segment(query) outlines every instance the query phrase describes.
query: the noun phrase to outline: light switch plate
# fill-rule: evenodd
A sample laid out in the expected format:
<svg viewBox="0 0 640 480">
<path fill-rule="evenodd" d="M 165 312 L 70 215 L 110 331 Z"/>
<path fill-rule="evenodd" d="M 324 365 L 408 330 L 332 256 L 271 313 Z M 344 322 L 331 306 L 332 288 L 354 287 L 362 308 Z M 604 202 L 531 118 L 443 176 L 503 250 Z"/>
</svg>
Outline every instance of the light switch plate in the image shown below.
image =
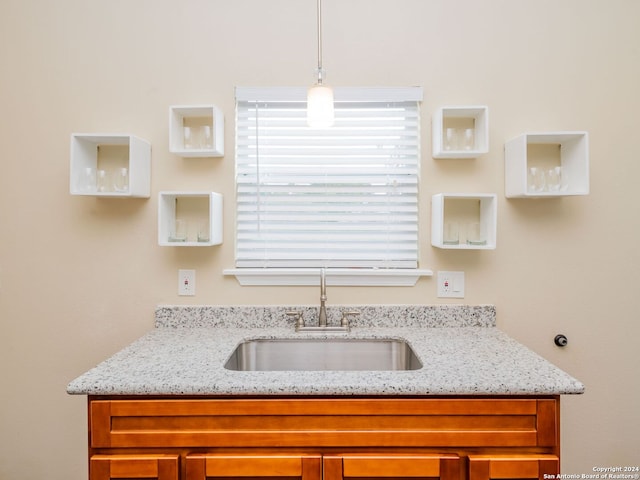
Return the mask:
<svg viewBox="0 0 640 480">
<path fill-rule="evenodd" d="M 442 298 L 464 298 L 465 289 L 464 272 L 438 271 L 437 274 L 437 297 Z"/>
</svg>

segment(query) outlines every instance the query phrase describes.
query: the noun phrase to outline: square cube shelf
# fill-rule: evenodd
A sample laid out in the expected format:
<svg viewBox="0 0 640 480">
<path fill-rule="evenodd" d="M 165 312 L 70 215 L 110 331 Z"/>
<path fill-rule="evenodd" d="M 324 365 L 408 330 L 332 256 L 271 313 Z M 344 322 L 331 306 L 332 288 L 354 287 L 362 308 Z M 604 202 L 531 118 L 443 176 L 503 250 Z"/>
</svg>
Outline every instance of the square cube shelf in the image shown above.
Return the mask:
<svg viewBox="0 0 640 480">
<path fill-rule="evenodd" d="M 158 242 L 160 246 L 209 246 L 222 244 L 223 239 L 222 207 L 223 201 L 222 195 L 214 192 L 184 192 L 183 191 L 159 192 L 158 218 Z"/>
<path fill-rule="evenodd" d="M 150 191 L 151 145 L 147 141 L 132 135 L 122 134 L 85 134 L 75 133 L 71 135 L 70 170 L 70 194 L 75 195 L 84 195 L 108 197 L 136 197 L 149 198 Z"/>
<path fill-rule="evenodd" d="M 169 121 L 170 152 L 183 157 L 222 157 L 224 153 L 224 117 L 222 111 L 214 105 L 199 105 L 195 106 L 170 106 Z"/>
<path fill-rule="evenodd" d="M 432 156 L 437 159 L 456 158 L 475 158 L 489 151 L 489 138 L 488 127 L 489 121 L 488 106 L 446 106 L 438 109 L 434 114 L 432 122 Z"/>
<path fill-rule="evenodd" d="M 432 246 L 444 249 L 496 249 L 497 218 L 497 196 L 493 194 L 481 194 L 441 193 L 432 196 L 432 219 L 431 240 Z"/>
<path fill-rule="evenodd" d="M 589 195 L 589 156 L 588 133 L 583 131 L 569 132 L 525 133 L 505 143 L 505 195 L 509 198 L 526 198 L 555 197 L 569 195 Z"/>
</svg>

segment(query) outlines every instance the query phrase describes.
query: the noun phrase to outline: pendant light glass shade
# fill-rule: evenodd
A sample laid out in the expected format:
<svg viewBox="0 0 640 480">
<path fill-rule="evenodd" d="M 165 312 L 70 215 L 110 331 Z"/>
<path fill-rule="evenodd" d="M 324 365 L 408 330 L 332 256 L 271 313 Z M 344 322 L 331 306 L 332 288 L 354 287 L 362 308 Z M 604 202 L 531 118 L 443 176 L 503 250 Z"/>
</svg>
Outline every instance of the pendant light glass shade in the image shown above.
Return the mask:
<svg viewBox="0 0 640 480">
<path fill-rule="evenodd" d="M 329 87 L 319 83 L 308 89 L 307 98 L 307 122 L 310 127 L 315 128 L 327 128 L 332 126 L 334 122 L 334 103 L 333 90 Z"/>
<path fill-rule="evenodd" d="M 330 87 L 323 85 L 322 52 L 322 13 L 321 0 L 317 0 L 317 24 L 318 56 L 317 83 L 308 89 L 307 96 L 307 124 L 313 128 L 327 128 L 332 126 L 334 122 L 334 102 L 333 91 Z"/>
</svg>

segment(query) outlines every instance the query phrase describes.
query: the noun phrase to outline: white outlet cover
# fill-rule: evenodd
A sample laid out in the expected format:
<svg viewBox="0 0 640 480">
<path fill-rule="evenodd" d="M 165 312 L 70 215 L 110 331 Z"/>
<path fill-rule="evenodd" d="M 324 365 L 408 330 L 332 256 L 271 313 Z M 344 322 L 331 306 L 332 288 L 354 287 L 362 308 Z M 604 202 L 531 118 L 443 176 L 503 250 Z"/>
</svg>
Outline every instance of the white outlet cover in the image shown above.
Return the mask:
<svg viewBox="0 0 640 480">
<path fill-rule="evenodd" d="M 437 280 L 437 298 L 464 298 L 465 290 L 465 281 L 464 272 L 438 271 L 436 276 Z"/>
<path fill-rule="evenodd" d="M 195 288 L 196 276 L 195 270 L 180 269 L 178 272 L 178 296 L 195 296 Z"/>
</svg>

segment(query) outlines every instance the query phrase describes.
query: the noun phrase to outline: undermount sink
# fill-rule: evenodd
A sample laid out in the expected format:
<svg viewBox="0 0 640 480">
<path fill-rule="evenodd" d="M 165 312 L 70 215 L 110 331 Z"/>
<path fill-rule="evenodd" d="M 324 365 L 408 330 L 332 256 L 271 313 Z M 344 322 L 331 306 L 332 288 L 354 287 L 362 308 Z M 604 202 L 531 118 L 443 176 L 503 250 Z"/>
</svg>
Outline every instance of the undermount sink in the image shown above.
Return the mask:
<svg viewBox="0 0 640 480">
<path fill-rule="evenodd" d="M 256 339 L 243 342 L 238 345 L 224 366 L 227 370 L 246 371 L 395 371 L 416 370 L 422 368 L 422 364 L 408 343 L 400 339 L 348 339 L 344 338 L 316 339 L 304 338 L 306 339 Z"/>
</svg>

